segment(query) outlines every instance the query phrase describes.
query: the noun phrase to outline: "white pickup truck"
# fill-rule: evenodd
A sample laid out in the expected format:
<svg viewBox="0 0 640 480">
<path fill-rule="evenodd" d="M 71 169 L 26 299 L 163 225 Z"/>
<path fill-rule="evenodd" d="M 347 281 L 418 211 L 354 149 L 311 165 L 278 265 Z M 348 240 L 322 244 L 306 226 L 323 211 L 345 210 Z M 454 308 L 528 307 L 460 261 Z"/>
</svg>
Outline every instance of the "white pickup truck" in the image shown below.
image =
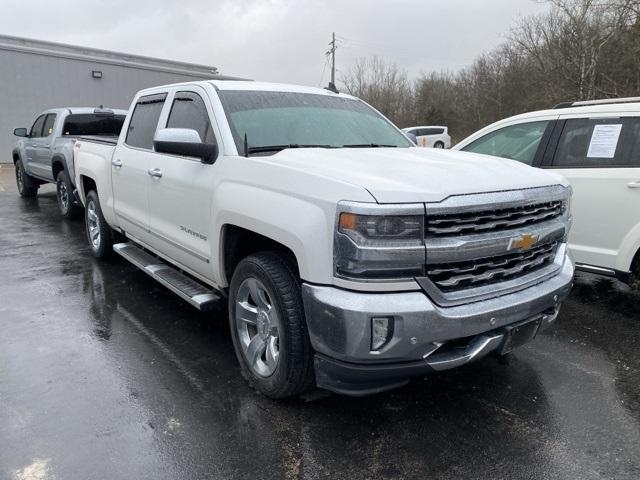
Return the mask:
<svg viewBox="0 0 640 480">
<path fill-rule="evenodd" d="M 516 163 L 474 154 L 415 148 L 405 135 L 370 106 L 356 98 L 320 89 L 254 82 L 213 80 L 151 88 L 136 94 L 117 142 L 85 139 L 76 143 L 76 179 L 85 214 L 88 241 L 96 258 L 115 251 L 200 310 L 228 304 L 231 333 L 242 371 L 252 386 L 272 399 L 295 395 L 315 386 L 357 396 L 400 386 L 416 376 L 460 366 L 491 353 L 504 354 L 525 343 L 556 319 L 561 302 L 571 288 L 574 266 L 567 255 L 566 240 L 570 224 L 570 188 L 560 176 Z"/>
</svg>

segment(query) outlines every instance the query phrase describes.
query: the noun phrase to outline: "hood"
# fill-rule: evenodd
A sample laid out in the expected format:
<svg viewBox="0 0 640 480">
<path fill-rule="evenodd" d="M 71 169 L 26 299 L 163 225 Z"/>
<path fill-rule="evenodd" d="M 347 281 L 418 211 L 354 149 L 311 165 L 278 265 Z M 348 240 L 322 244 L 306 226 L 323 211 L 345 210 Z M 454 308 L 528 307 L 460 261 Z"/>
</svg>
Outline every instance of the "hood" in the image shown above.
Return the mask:
<svg viewBox="0 0 640 480">
<path fill-rule="evenodd" d="M 452 195 L 479 193 L 539 187 L 557 184 L 568 185 L 562 178 L 549 172 L 531 167 L 515 161 L 465 152 L 420 148 L 365 148 L 311 149 L 286 149 L 268 158 L 271 162 L 317 175 L 360 186 L 368 190 L 378 203 L 406 203 L 439 202 Z"/>
</svg>

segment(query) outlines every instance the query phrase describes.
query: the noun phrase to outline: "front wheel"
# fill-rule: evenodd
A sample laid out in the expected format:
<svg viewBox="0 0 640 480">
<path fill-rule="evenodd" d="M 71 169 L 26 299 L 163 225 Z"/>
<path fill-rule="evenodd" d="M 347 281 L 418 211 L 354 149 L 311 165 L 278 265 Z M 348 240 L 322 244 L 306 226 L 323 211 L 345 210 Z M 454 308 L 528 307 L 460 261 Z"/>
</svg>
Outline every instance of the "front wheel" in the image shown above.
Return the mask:
<svg viewBox="0 0 640 480">
<path fill-rule="evenodd" d="M 39 186 L 36 180 L 32 177 L 26 173 L 24 166 L 21 160 L 16 160 L 15 167 L 16 183 L 18 190 L 19 194 L 24 198 L 31 198 L 36 197 Z"/>
<path fill-rule="evenodd" d="M 93 256 L 100 259 L 104 259 L 110 257 L 113 252 L 113 234 L 102 213 L 97 193 L 93 190 L 88 193 L 86 198 L 85 221 L 86 232 L 89 245 Z"/>
<path fill-rule="evenodd" d="M 56 181 L 56 187 L 57 199 L 59 210 L 63 218 L 70 219 L 80 218 L 82 211 L 75 203 L 73 196 L 73 188 L 66 172 L 63 170 L 58 173 Z"/>
<path fill-rule="evenodd" d="M 300 280 L 287 257 L 277 252 L 265 252 L 252 255 L 242 260 L 233 274 L 229 295 L 229 312 L 230 328 L 235 349 L 243 375 L 256 390 L 270 398 L 283 398 L 302 393 L 314 385 L 313 364 L 313 353 L 308 334 L 301 295 Z"/>
</svg>

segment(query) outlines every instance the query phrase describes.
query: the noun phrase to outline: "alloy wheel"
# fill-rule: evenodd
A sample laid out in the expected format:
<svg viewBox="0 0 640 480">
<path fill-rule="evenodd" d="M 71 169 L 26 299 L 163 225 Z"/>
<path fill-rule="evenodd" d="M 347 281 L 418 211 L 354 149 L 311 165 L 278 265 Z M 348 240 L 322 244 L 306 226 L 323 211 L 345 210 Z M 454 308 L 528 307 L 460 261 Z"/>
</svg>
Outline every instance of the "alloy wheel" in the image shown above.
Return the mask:
<svg viewBox="0 0 640 480">
<path fill-rule="evenodd" d="M 87 205 L 87 224 L 89 236 L 90 241 L 94 250 L 98 250 L 100 246 L 100 241 L 101 237 L 100 230 L 100 223 L 96 211 L 96 207 L 94 201 L 90 200 Z"/>
<path fill-rule="evenodd" d="M 68 191 L 66 185 L 64 181 L 58 181 L 58 198 L 60 203 L 61 209 L 63 213 L 67 212 L 69 208 L 69 196 Z"/>
<path fill-rule="evenodd" d="M 239 288 L 236 300 L 235 319 L 236 328 L 243 355 L 252 371 L 257 375 L 263 377 L 269 377 L 274 373 L 278 365 L 280 350 L 280 336 L 281 322 L 275 305 L 262 282 L 254 277 L 249 277 L 242 282 Z"/>
</svg>

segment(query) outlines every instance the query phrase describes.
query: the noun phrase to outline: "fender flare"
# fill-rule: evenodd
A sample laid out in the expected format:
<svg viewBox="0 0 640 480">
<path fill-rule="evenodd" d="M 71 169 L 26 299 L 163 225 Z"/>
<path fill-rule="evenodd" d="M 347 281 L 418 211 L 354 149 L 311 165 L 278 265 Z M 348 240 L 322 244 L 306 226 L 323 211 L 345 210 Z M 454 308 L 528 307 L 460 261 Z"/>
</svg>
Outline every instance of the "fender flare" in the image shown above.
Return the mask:
<svg viewBox="0 0 640 480">
<path fill-rule="evenodd" d="M 67 161 L 65 156 L 60 154 L 55 154 L 52 156 L 51 163 L 52 173 L 55 171 L 54 166 L 57 162 L 58 163 L 62 164 L 62 169 L 68 173 Z M 53 175 L 54 179 L 56 178 L 56 175 Z"/>
<path fill-rule="evenodd" d="M 14 164 L 14 166 L 17 161 L 18 160 L 22 160 L 20 153 L 20 149 L 16 147 L 12 151 L 12 159 Z"/>
</svg>

